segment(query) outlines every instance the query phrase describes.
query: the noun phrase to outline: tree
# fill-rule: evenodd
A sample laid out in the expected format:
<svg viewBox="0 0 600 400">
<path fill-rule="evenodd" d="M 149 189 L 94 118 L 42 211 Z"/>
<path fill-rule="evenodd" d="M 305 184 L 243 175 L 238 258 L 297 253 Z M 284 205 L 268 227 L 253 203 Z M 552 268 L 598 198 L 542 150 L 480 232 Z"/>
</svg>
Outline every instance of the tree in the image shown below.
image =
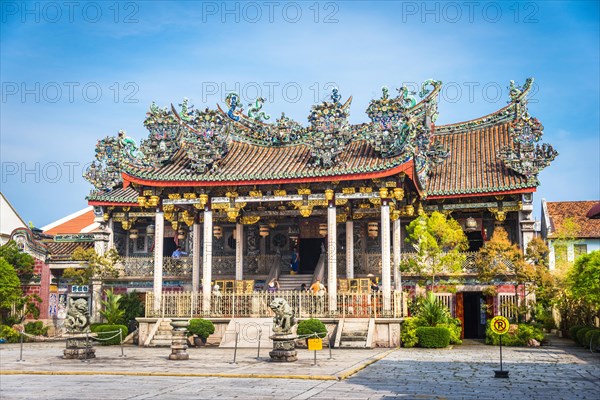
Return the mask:
<svg viewBox="0 0 600 400">
<path fill-rule="evenodd" d="M 588 315 L 596 315 L 600 317 L 600 249 L 593 252 L 580 256 L 575 262 L 571 269 L 568 271 L 567 278 L 568 291 L 572 298 L 578 300 L 589 311 Z"/>
<path fill-rule="evenodd" d="M 86 268 L 67 268 L 63 273 L 63 278 L 68 279 L 75 283 L 82 285 L 89 284 L 91 279 L 95 277 L 100 278 L 115 278 L 119 276 L 119 272 L 117 265 L 120 257 L 116 249 L 111 249 L 107 251 L 105 255 L 100 255 L 92 248 L 86 250 L 79 246 L 72 252 L 71 259 L 77 261 L 82 261 L 81 265 Z"/>
<path fill-rule="evenodd" d="M 14 269 L 21 283 L 28 283 L 31 279 L 33 275 L 35 262 L 34 258 L 21 250 L 15 241 L 11 240 L 0 247 L 0 257 L 3 257 Z"/>
<path fill-rule="evenodd" d="M 510 242 L 507 232 L 502 227 L 497 227 L 494 231 L 492 237 L 479 251 L 475 258 L 475 266 L 480 280 L 484 282 L 491 282 L 497 279 L 500 279 L 505 282 L 512 282 L 515 291 L 517 311 L 517 322 L 520 322 L 524 311 L 520 304 L 518 292 L 518 286 L 534 281 L 535 277 L 535 269 L 531 264 L 527 263 L 521 250 L 517 245 Z"/>
<path fill-rule="evenodd" d="M 459 223 L 451 218 L 447 219 L 443 213 L 433 212 L 430 217 L 423 212 L 407 226 L 408 237 L 406 241 L 412 244 L 416 251 L 415 257 L 402 262 L 401 269 L 406 272 L 411 272 L 421 275 L 427 275 L 431 277 L 432 291 L 435 284 L 435 277 L 443 273 L 452 273 L 459 272 L 465 257 L 461 252 L 468 249 L 468 241 Z"/>
<path fill-rule="evenodd" d="M 22 295 L 21 284 L 14 267 L 6 261 L 4 257 L 0 257 L 0 310 L 2 310 L 3 314 L 8 314 L 13 305 L 17 302 Z"/>
</svg>

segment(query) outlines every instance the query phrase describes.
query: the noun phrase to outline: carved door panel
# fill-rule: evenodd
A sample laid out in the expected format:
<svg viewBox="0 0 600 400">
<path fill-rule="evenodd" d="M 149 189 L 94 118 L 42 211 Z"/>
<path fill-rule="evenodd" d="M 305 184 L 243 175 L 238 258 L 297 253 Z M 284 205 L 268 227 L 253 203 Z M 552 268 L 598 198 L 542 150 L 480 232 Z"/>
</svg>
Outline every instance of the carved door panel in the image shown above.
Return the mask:
<svg viewBox="0 0 600 400">
<path fill-rule="evenodd" d="M 465 323 L 464 314 L 464 295 L 461 291 L 460 293 L 456 293 L 456 308 L 455 310 L 456 314 L 456 318 L 458 318 L 461 322 L 461 339 L 464 339 L 464 327 Z"/>
</svg>

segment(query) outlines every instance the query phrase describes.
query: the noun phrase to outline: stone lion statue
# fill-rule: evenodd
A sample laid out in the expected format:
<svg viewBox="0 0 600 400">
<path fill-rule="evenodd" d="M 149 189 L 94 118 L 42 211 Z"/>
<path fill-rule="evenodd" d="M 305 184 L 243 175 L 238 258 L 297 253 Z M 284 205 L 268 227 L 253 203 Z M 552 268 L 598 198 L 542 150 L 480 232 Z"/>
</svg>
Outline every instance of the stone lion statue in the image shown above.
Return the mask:
<svg viewBox="0 0 600 400">
<path fill-rule="evenodd" d="M 64 325 L 67 331 L 76 332 L 84 332 L 89 325 L 90 320 L 89 315 L 88 305 L 88 301 L 84 298 L 80 298 L 75 300 L 71 298 L 69 300 L 69 305 L 67 311 L 67 315 L 65 320 Z"/>
<path fill-rule="evenodd" d="M 285 299 L 281 298 L 275 298 L 269 305 L 275 314 L 273 320 L 274 324 L 273 331 L 276 333 L 281 333 L 285 334 L 290 333 L 292 328 L 296 323 L 292 310 L 290 306 Z"/>
</svg>

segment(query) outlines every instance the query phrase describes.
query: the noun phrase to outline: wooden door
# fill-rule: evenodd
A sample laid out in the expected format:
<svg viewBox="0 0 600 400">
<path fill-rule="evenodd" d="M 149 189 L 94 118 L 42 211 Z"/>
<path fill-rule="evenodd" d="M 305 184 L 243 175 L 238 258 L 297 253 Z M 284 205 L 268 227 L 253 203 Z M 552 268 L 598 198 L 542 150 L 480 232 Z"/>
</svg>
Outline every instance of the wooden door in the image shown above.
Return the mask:
<svg viewBox="0 0 600 400">
<path fill-rule="evenodd" d="M 458 318 L 461 322 L 461 339 L 464 339 L 464 330 L 465 326 L 464 313 L 464 294 L 461 292 L 457 293 L 456 294 L 456 310 L 455 308 L 456 318 Z"/>
</svg>

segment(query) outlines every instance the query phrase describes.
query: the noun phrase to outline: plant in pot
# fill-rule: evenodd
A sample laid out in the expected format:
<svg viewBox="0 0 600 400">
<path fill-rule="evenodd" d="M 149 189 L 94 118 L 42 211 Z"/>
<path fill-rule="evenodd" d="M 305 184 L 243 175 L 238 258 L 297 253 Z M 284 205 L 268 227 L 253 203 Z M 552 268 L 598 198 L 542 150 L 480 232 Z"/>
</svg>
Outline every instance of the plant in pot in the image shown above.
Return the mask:
<svg viewBox="0 0 600 400">
<path fill-rule="evenodd" d="M 201 346 L 205 345 L 208 337 L 215 332 L 214 324 L 210 321 L 205 319 L 199 318 L 201 319 L 190 319 L 188 327 L 188 336 L 194 336 L 194 344 L 197 346 Z"/>
</svg>

